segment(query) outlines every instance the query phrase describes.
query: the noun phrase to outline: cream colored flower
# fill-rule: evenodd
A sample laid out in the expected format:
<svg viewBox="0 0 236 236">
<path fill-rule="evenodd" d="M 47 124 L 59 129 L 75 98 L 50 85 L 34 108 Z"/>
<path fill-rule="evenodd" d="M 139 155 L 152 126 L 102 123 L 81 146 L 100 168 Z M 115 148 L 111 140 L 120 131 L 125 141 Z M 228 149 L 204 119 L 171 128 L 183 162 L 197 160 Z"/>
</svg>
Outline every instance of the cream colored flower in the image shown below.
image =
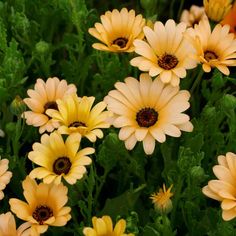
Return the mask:
<svg viewBox="0 0 236 236">
<path fill-rule="evenodd" d="M 7 159 L 0 159 L 0 199 L 1 201 L 4 197 L 4 194 L 2 190 L 4 190 L 7 184 L 9 183 L 12 176 L 12 172 L 8 171 L 7 172 L 8 168 L 9 160 Z"/>
<path fill-rule="evenodd" d="M 31 111 L 27 111 L 23 113 L 23 117 L 25 117 L 27 125 L 32 125 L 36 127 L 40 127 L 38 132 L 42 133 L 46 131 L 51 132 L 59 126 L 58 122 L 52 121 L 50 117 L 45 113 L 49 109 L 53 109 L 57 110 L 56 100 L 61 99 L 66 95 L 76 93 L 77 89 L 73 84 L 68 85 L 65 79 L 60 81 L 56 76 L 52 78 L 48 78 L 45 83 L 42 79 L 38 79 L 34 87 L 34 90 L 30 89 L 27 92 L 30 98 L 25 98 L 24 101 Z"/>
<path fill-rule="evenodd" d="M 95 49 L 104 51 L 119 52 L 134 52 L 133 39 L 142 39 L 144 36 L 142 29 L 146 23 L 141 14 L 135 16 L 135 11 L 133 10 L 128 11 L 126 8 L 122 8 L 120 12 L 115 8 L 112 12 L 108 11 L 100 17 L 101 19 L 101 23 L 95 23 L 95 28 L 90 28 L 89 33 L 103 43 L 95 43 L 92 45 Z"/>
<path fill-rule="evenodd" d="M 163 83 L 170 83 L 174 86 L 178 86 L 181 78 L 186 78 L 186 69 L 191 69 L 195 67 L 196 63 L 189 55 L 195 52 L 192 47 L 186 40 L 183 35 L 186 29 L 186 24 L 182 22 L 176 25 L 173 20 L 168 20 L 164 26 L 160 21 L 159 21 L 154 24 L 154 31 L 149 27 L 145 26 L 144 31 L 147 41 L 136 39 L 134 42 L 135 48 L 135 52 L 141 56 L 133 58 L 130 62 L 132 66 L 138 67 L 142 71 L 148 71 L 150 76 L 155 76 L 160 75 L 159 77 Z"/>
<path fill-rule="evenodd" d="M 181 135 L 181 130 L 191 132 L 193 128 L 188 115 L 181 113 L 190 107 L 189 101 L 190 96 L 189 92 L 185 90 L 180 91 L 178 86 L 174 87 L 170 85 L 165 85 L 158 77 L 152 81 L 151 77 L 146 73 L 140 75 L 140 81 L 136 80 L 135 78 L 129 77 L 125 79 L 125 83 L 121 82 L 117 82 L 115 85 L 116 89 L 109 92 L 108 96 L 106 96 L 104 100 L 108 104 L 107 108 L 114 113 L 114 119 L 112 123 L 115 127 L 120 128 L 119 137 L 121 140 L 125 141 L 125 145 L 128 150 L 133 149 L 137 141 L 142 141 L 144 150 L 146 154 L 152 154 L 155 148 L 155 140 L 161 143 L 165 142 L 167 135 L 178 137 Z"/>
</svg>

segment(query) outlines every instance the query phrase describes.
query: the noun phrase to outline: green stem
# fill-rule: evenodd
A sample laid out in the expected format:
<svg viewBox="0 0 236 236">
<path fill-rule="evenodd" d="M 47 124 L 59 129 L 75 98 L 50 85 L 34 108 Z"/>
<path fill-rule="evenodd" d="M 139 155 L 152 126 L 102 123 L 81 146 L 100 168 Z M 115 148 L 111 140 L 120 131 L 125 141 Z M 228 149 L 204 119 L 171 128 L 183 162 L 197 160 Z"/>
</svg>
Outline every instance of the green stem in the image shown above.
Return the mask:
<svg viewBox="0 0 236 236">
<path fill-rule="evenodd" d="M 177 19 L 179 20 L 181 16 L 183 8 L 183 7 L 185 0 L 181 0 L 180 5 L 178 12 Z"/>
<path fill-rule="evenodd" d="M 204 72 L 201 68 L 195 80 L 194 81 L 192 88 L 190 90 L 190 94 L 192 95 L 194 91 L 200 82 L 202 77 L 204 73 Z"/>
</svg>

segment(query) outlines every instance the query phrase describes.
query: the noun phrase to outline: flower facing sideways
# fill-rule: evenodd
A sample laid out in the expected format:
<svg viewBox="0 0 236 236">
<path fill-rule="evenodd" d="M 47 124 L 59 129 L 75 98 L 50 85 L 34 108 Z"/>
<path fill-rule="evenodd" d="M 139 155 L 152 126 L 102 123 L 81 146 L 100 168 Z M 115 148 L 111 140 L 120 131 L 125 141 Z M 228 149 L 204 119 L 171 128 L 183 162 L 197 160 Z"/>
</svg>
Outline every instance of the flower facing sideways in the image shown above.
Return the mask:
<svg viewBox="0 0 236 236">
<path fill-rule="evenodd" d="M 155 148 L 155 140 L 161 143 L 165 142 L 167 135 L 178 137 L 181 135 L 181 130 L 191 132 L 193 128 L 188 115 L 181 113 L 190 107 L 190 105 L 188 101 L 190 97 L 190 93 L 185 90 L 180 91 L 178 86 L 174 87 L 169 84 L 165 85 L 158 77 L 153 80 L 151 78 L 146 72 L 140 75 L 140 81 L 136 80 L 135 78 L 129 77 L 125 79 L 125 83 L 121 82 L 117 82 L 115 85 L 116 89 L 109 92 L 108 96 L 104 99 L 108 104 L 107 108 L 114 113 L 114 117 L 112 121 L 113 126 L 120 128 L 119 137 L 121 140 L 125 141 L 125 145 L 128 150 L 133 149 L 137 141 L 142 141 L 144 150 L 146 154 L 152 154 Z"/>
<path fill-rule="evenodd" d="M 103 43 L 95 43 L 91 46 L 96 49 L 99 50 L 115 52 L 134 52 L 133 39 L 142 39 L 144 36 L 142 30 L 145 24 L 145 20 L 141 14 L 135 16 L 135 11 L 133 10 L 128 11 L 126 8 L 122 8 L 120 12 L 115 8 L 112 12 L 108 11 L 100 17 L 101 19 L 101 23 L 95 23 L 95 28 L 90 28 L 89 33 Z"/>
<path fill-rule="evenodd" d="M 43 179 L 43 182 L 48 184 L 54 181 L 55 185 L 61 183 L 61 179 L 63 178 L 70 184 L 75 184 L 77 180 L 82 178 L 86 170 L 85 166 L 91 164 L 92 160 L 86 155 L 94 153 L 94 148 L 86 148 L 79 150 L 80 145 L 81 135 L 77 133 L 72 134 L 68 136 L 65 142 L 62 137 L 59 133 L 55 131 L 49 135 L 45 134 L 41 137 L 41 143 L 37 143 L 33 144 L 33 151 L 30 152 L 28 156 L 30 160 L 40 166 L 32 170 L 29 177 L 34 178 Z"/>
<path fill-rule="evenodd" d="M 218 156 L 218 165 L 213 166 L 213 171 L 215 175 L 217 178 L 217 180 L 211 180 L 209 181 L 207 186 L 203 187 L 202 192 L 207 196 L 211 198 L 221 202 L 222 214 L 223 220 L 228 221 L 236 217 L 236 154 L 229 152 L 224 156 L 222 155 Z"/>
<path fill-rule="evenodd" d="M 66 225 L 71 218 L 70 212 L 72 208 L 64 206 L 68 200 L 67 194 L 68 190 L 62 183 L 58 185 L 52 184 L 47 184 L 41 183 L 38 185 L 36 181 L 27 176 L 22 185 L 23 185 L 24 192 L 23 193 L 27 203 L 18 199 L 12 198 L 9 201 L 10 206 L 12 212 L 16 214 L 17 217 L 31 224 L 30 233 L 31 236 L 35 236 L 43 233 L 47 231 L 48 226 L 62 226 Z"/>
<path fill-rule="evenodd" d="M 2 190 L 4 190 L 7 184 L 9 183 L 12 176 L 12 172 L 8 171 L 7 172 L 8 168 L 9 160 L 7 159 L 0 159 L 0 199 L 1 201 L 4 197 L 4 194 Z"/>
</svg>

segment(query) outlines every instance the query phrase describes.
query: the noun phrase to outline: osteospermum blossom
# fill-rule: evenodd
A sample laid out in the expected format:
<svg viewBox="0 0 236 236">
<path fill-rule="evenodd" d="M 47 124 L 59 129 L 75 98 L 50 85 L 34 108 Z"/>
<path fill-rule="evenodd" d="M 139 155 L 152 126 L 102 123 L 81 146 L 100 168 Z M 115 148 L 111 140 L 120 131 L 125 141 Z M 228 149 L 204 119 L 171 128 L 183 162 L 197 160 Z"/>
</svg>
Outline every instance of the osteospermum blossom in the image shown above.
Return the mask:
<svg viewBox="0 0 236 236">
<path fill-rule="evenodd" d="M 124 219 L 120 219 L 116 224 L 113 230 L 113 225 L 112 220 L 110 216 L 104 216 L 100 218 L 94 217 L 93 216 L 92 221 L 93 227 L 85 227 L 83 230 L 83 234 L 86 236 L 133 236 L 135 235 L 131 233 L 127 234 L 125 232 L 126 226 L 126 222 Z"/>
<path fill-rule="evenodd" d="M 147 41 L 136 39 L 134 42 L 135 48 L 135 52 L 141 56 L 133 58 L 130 62 L 132 66 L 138 67 L 142 71 L 148 71 L 150 76 L 155 76 L 159 75 L 163 83 L 170 83 L 174 86 L 178 86 L 181 78 L 186 77 L 186 69 L 190 69 L 195 67 L 196 63 L 193 59 L 188 56 L 193 53 L 193 49 L 189 43 L 185 39 L 183 35 L 186 29 L 186 24 L 182 22 L 176 25 L 173 20 L 168 20 L 164 26 L 160 20 L 154 24 L 154 30 L 147 26 L 144 27 L 144 33 L 146 37 Z"/>
<path fill-rule="evenodd" d="M 107 107 L 105 102 L 100 102 L 93 107 L 92 108 L 95 98 L 96 97 L 87 97 L 85 96 L 81 98 L 75 95 L 69 95 L 65 99 L 61 100 L 57 100 L 58 111 L 52 110 L 48 110 L 46 113 L 52 117 L 53 121 L 59 122 L 60 126 L 58 130 L 60 134 L 80 133 L 84 137 L 88 138 L 91 142 L 95 142 L 97 137 L 102 139 L 103 133 L 100 128 L 109 128 L 110 124 L 106 121 L 109 116 L 110 112 L 103 110 Z"/>
<path fill-rule="evenodd" d="M 230 73 L 228 66 L 236 66 L 236 39 L 234 39 L 234 34 L 228 32 L 230 28 L 228 24 L 223 26 L 219 24 L 217 24 L 211 33 L 211 28 L 208 20 L 202 20 L 199 24 L 194 26 L 194 28 L 189 28 L 186 35 L 189 40 L 195 48 L 197 52 L 193 56 L 198 62 L 202 64 L 202 67 L 205 72 L 210 72 L 212 68 L 216 67 L 218 69 L 225 75 L 229 75 Z"/>
<path fill-rule="evenodd" d="M 228 24 L 230 27 L 230 31 L 232 34 L 233 32 L 236 37 L 236 1 L 233 6 L 230 10 L 225 16 L 223 20 L 221 22 L 222 25 L 224 25 Z"/>
<path fill-rule="evenodd" d="M 82 178 L 86 170 L 85 166 L 91 164 L 92 161 L 87 155 L 94 153 L 94 148 L 86 148 L 79 150 L 80 145 L 81 135 L 77 133 L 72 134 L 68 136 L 65 142 L 62 137 L 59 133 L 55 131 L 49 135 L 45 134 L 41 137 L 41 143 L 37 143 L 33 144 L 33 150 L 28 154 L 29 159 L 41 167 L 38 167 L 32 170 L 29 176 L 33 178 L 43 179 L 44 183 L 48 184 L 54 181 L 56 185 L 57 184 L 61 183 L 61 178 L 63 178 L 70 184 L 75 184 L 77 180 Z"/>
<path fill-rule="evenodd" d="M 230 220 L 236 217 L 236 154 L 229 152 L 224 155 L 226 156 L 222 155 L 218 156 L 218 165 L 213 166 L 213 171 L 215 175 L 217 178 L 217 180 L 211 180 L 209 181 L 207 186 L 203 187 L 202 192 L 207 196 L 213 199 L 221 202 L 222 214 L 223 219 L 226 221 Z"/>
<path fill-rule="evenodd" d="M 112 12 L 108 11 L 100 17 L 101 19 L 101 23 L 95 23 L 95 28 L 90 28 L 89 33 L 103 43 L 95 43 L 91 46 L 96 49 L 99 50 L 115 52 L 134 52 L 133 39 L 142 39 L 144 36 L 142 30 L 145 24 L 145 20 L 141 14 L 135 16 L 135 11 L 133 10 L 128 11 L 126 8 L 122 8 L 120 12 L 115 8 Z"/>
<path fill-rule="evenodd" d="M 125 141 L 125 145 L 128 150 L 133 149 L 137 141 L 142 141 L 144 150 L 146 154 L 152 154 L 155 147 L 155 140 L 162 143 L 166 141 L 166 134 L 178 138 L 181 134 L 181 130 L 186 131 L 192 131 L 193 127 L 189 120 L 189 116 L 183 113 L 190 105 L 188 101 L 190 97 L 190 93 L 185 90 L 179 91 L 179 87 L 174 87 L 169 84 L 165 85 L 159 78 L 152 79 L 146 72 L 140 75 L 140 81 L 136 80 L 135 78 L 129 77 L 125 79 L 125 83 L 121 82 L 117 82 L 115 86 L 117 90 L 113 90 L 104 98 L 108 105 L 108 109 L 114 113 L 114 117 L 112 122 L 113 126 L 120 128 L 119 137 L 120 139 Z"/>
<path fill-rule="evenodd" d="M 66 95 L 73 93 L 76 93 L 77 89 L 76 89 L 75 85 L 71 84 L 68 85 L 66 80 L 60 80 L 56 77 L 48 78 L 45 83 L 42 79 L 38 79 L 33 89 L 29 89 L 27 92 L 30 98 L 25 98 L 24 101 L 31 111 L 27 111 L 23 113 L 23 117 L 25 117 L 27 125 L 32 125 L 36 127 L 40 127 L 38 132 L 42 133 L 46 131 L 51 132 L 59 126 L 58 122 L 52 121 L 50 117 L 46 113 L 47 109 L 57 109 L 56 99 L 62 99 Z"/>
<path fill-rule="evenodd" d="M 72 208 L 64 206 L 67 203 L 68 199 L 67 193 L 68 191 L 67 187 L 62 184 L 57 185 L 53 184 L 45 184 L 43 183 L 37 184 L 36 181 L 27 176 L 23 183 L 22 183 L 24 191 L 23 193 L 27 203 L 18 199 L 12 198 L 9 201 L 10 206 L 12 212 L 16 214 L 17 217 L 31 224 L 30 235 L 33 236 L 41 234 L 47 231 L 48 226 L 62 226 L 66 225 L 71 218 L 70 212 Z"/>
<path fill-rule="evenodd" d="M 160 188 L 158 192 L 152 194 L 150 198 L 152 201 L 154 205 L 155 209 L 161 213 L 169 213 L 172 208 L 172 202 L 170 198 L 173 196 L 173 193 L 171 193 L 171 189 L 173 185 L 171 185 L 166 191 L 166 187 L 164 183 L 163 186 L 163 188 Z"/>
<path fill-rule="evenodd" d="M 0 199 L 1 201 L 4 197 L 4 194 L 2 190 L 4 190 L 7 184 L 9 183 L 12 176 L 12 172 L 8 171 L 8 167 L 9 161 L 8 159 L 0 159 Z"/>
</svg>

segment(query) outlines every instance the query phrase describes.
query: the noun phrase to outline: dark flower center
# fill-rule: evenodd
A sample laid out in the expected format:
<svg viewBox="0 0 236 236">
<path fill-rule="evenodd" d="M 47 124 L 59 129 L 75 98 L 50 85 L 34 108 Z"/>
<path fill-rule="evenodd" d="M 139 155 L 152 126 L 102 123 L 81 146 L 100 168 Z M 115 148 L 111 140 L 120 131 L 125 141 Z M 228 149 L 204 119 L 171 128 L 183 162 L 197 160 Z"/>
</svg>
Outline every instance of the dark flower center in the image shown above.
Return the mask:
<svg viewBox="0 0 236 236">
<path fill-rule="evenodd" d="M 149 127 L 154 125 L 157 121 L 158 117 L 158 113 L 152 108 L 144 108 L 140 110 L 136 115 L 136 120 L 139 126 L 142 127 Z"/>
<path fill-rule="evenodd" d="M 45 111 L 48 109 L 53 109 L 58 110 L 58 107 L 56 102 L 54 101 L 50 101 L 52 102 L 47 102 L 44 106 Z"/>
<path fill-rule="evenodd" d="M 79 127 L 80 126 L 87 127 L 85 123 L 78 121 L 76 121 L 72 123 L 68 126 L 71 127 Z"/>
<path fill-rule="evenodd" d="M 127 47 L 126 46 L 126 45 L 128 41 L 126 38 L 121 37 L 116 39 L 111 43 L 116 45 L 119 46 L 121 48 Z"/>
<path fill-rule="evenodd" d="M 40 205 L 38 206 L 37 206 L 32 215 L 35 220 L 38 221 L 40 225 L 42 225 L 45 223 L 43 222 L 49 219 L 49 218 L 53 216 L 53 212 L 52 209 L 45 205 Z"/>
<path fill-rule="evenodd" d="M 209 62 L 211 60 L 217 59 L 218 57 L 214 52 L 210 51 L 205 51 L 204 54 L 204 58 Z"/>
<path fill-rule="evenodd" d="M 64 174 L 62 173 L 67 174 L 70 170 L 72 164 L 71 163 L 70 159 L 67 157 L 60 157 L 54 161 L 53 166 L 53 172 L 57 174 L 57 175 Z"/>
<path fill-rule="evenodd" d="M 166 53 L 158 59 L 158 65 L 162 68 L 166 70 L 170 70 L 174 68 L 175 68 L 178 63 L 178 61 L 177 57 L 173 56 L 175 55 L 166 54 Z"/>
</svg>

